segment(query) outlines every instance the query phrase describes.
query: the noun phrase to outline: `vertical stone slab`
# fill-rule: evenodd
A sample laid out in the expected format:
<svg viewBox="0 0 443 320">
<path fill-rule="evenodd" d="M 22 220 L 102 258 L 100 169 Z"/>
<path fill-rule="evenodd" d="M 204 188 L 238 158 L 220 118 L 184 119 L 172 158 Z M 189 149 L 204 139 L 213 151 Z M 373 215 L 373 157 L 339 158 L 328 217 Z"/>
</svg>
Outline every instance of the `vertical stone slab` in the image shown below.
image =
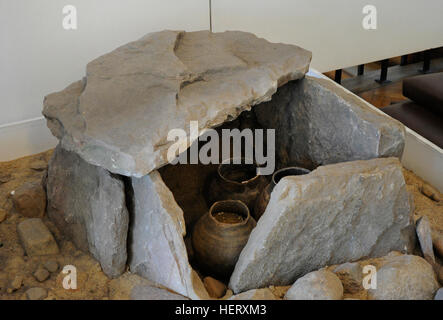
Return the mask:
<svg viewBox="0 0 443 320">
<path fill-rule="evenodd" d="M 262 288 L 271 285 L 291 285 L 298 277 L 325 266 L 355 261 L 367 257 L 380 257 L 394 250 L 410 252 L 413 248 L 415 231 L 412 216 L 413 210 L 406 187 L 400 163 L 397 158 L 383 158 L 364 161 L 355 161 L 320 167 L 308 175 L 284 177 L 273 190 L 267 209 L 258 222 L 240 256 L 230 280 L 230 288 L 236 293 L 256 288 Z"/>
<path fill-rule="evenodd" d="M 189 264 L 185 244 L 183 238 L 186 232 L 182 209 L 175 202 L 172 192 L 165 185 L 158 171 L 153 171 L 148 175 L 141 178 L 132 178 L 131 183 L 132 189 L 129 193 L 131 213 L 131 231 L 129 237 L 129 243 L 130 257 L 129 262 L 131 271 L 191 299 L 205 299 L 209 298 L 201 280 Z"/>
<path fill-rule="evenodd" d="M 86 252 L 90 251 L 95 258 L 99 261 L 104 272 L 111 277 L 116 277 L 124 272 L 127 258 L 126 246 L 129 218 L 125 199 L 124 184 L 122 180 L 102 168 L 88 164 L 77 155 L 58 146 L 55 150 L 53 157 L 49 163 L 47 185 L 48 207 L 48 215 L 55 223 L 65 236 L 72 240 L 78 248 Z"/>
<path fill-rule="evenodd" d="M 404 127 L 401 123 L 375 111 L 369 108 L 365 102 L 343 88 L 327 80 L 314 78 L 307 76 L 302 80 L 293 81 L 279 88 L 273 96 L 271 101 L 263 103 L 254 107 L 258 120 L 264 127 L 276 130 L 276 152 L 280 166 L 292 165 L 296 164 L 309 168 L 314 168 L 321 165 L 357 160 L 364 160 L 382 157 L 401 157 L 404 147 Z"/>
</svg>

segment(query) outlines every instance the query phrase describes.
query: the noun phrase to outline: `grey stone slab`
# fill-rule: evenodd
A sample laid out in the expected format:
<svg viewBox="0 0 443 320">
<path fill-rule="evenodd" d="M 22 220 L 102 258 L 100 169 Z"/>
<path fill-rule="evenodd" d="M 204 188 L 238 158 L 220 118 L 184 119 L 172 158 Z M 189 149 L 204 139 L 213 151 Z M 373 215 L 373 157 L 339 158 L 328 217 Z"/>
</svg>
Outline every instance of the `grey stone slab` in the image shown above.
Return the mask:
<svg viewBox="0 0 443 320">
<path fill-rule="evenodd" d="M 321 165 L 357 160 L 363 160 L 381 157 L 401 157 L 404 147 L 404 127 L 401 123 L 373 110 L 363 101 L 343 88 L 327 80 L 306 76 L 303 80 L 293 81 L 280 88 L 270 101 L 260 104 L 254 108 L 259 123 L 266 128 L 272 128 L 276 130 L 276 153 L 280 166 L 300 165 L 311 169 Z"/>
<path fill-rule="evenodd" d="M 229 31 L 221 33 L 170 31 L 162 31 L 148 34 L 136 41 L 127 44 L 88 63 L 85 80 L 78 81 L 62 91 L 48 95 L 45 99 L 43 113 L 48 121 L 48 126 L 65 149 L 76 152 L 89 163 L 105 168 L 111 172 L 129 176 L 141 177 L 169 162 L 167 158 L 167 149 L 175 142 L 166 140 L 171 129 L 184 129 L 189 136 L 189 121 L 198 121 L 200 130 L 215 127 L 238 116 L 243 110 L 250 110 L 252 106 L 271 99 L 278 87 L 292 80 L 301 78 L 308 71 L 312 53 L 293 45 L 271 43 L 252 34 L 238 31 Z M 182 141 L 187 147 L 194 141 Z"/>
<path fill-rule="evenodd" d="M 184 296 L 194 299 L 208 299 L 209 297 L 200 278 L 189 264 L 184 238 L 186 232 L 182 209 L 177 205 L 171 192 L 164 183 L 158 171 L 154 171 L 143 178 L 132 178 L 131 184 L 132 188 L 129 192 L 131 200 L 131 229 L 129 241 L 130 257 L 129 261 L 131 272 L 135 273 Z"/>
<path fill-rule="evenodd" d="M 290 285 L 299 277 L 325 266 L 355 261 L 365 257 L 377 257 L 382 256 L 393 250 L 409 251 L 413 249 L 415 232 L 412 216 L 413 212 L 399 161 L 395 158 L 384 158 L 372 160 L 348 162 L 320 167 L 308 175 L 284 177 L 273 190 L 267 209 L 258 222 L 240 256 L 230 280 L 229 286 L 235 293 L 271 285 Z"/>
<path fill-rule="evenodd" d="M 126 248 L 129 217 L 126 205 L 124 184 L 121 179 L 102 168 L 90 165 L 73 152 L 69 152 L 58 146 L 49 164 L 47 184 L 48 208 L 48 216 L 67 237 L 73 241 L 78 248 L 86 252 L 90 252 L 100 263 L 104 272 L 111 277 L 116 277 L 123 273 L 126 265 L 127 255 Z"/>
</svg>

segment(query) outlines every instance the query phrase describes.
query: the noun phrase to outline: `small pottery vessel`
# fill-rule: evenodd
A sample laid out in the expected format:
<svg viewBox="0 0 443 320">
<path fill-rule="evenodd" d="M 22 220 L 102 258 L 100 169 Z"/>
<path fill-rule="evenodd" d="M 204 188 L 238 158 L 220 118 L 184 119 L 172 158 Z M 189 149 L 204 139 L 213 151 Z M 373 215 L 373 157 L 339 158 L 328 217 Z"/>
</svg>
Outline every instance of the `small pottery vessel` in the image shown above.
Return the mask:
<svg viewBox="0 0 443 320">
<path fill-rule="evenodd" d="M 254 209 L 253 211 L 254 217 L 257 221 L 264 212 L 269 202 L 272 191 L 277 184 L 283 177 L 290 176 L 309 174 L 311 171 L 307 169 L 299 167 L 288 167 L 276 171 L 272 176 L 271 182 L 266 186 L 256 200 Z"/>
<path fill-rule="evenodd" d="M 246 205 L 240 201 L 236 200 L 218 201 L 212 205 L 208 213 L 201 217 L 196 224 L 193 230 L 192 237 L 192 243 L 194 250 L 194 256 L 199 267 L 210 275 L 214 275 L 223 278 L 229 277 L 233 270 L 240 254 L 247 242 L 250 234 L 256 223 L 254 219 L 250 216 L 249 211 Z"/>
<path fill-rule="evenodd" d="M 223 161 L 219 166 L 215 177 L 213 177 L 209 184 L 207 198 L 210 207 L 214 202 L 224 200 L 239 200 L 246 204 L 251 212 L 253 210 L 256 199 L 268 182 L 265 176 L 257 175 L 257 165 L 253 163 L 247 165 L 245 159 L 241 158 L 241 164 L 234 164 L 235 159 L 230 159 Z"/>
</svg>

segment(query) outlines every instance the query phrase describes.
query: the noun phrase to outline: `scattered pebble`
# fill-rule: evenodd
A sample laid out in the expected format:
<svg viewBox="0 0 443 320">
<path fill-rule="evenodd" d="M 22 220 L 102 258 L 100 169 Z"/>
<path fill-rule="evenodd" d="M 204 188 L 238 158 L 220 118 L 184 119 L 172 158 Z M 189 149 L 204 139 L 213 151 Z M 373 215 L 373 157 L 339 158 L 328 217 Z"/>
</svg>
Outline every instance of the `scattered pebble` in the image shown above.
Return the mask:
<svg viewBox="0 0 443 320">
<path fill-rule="evenodd" d="M 421 191 L 424 195 L 433 200 L 438 202 L 442 201 L 442 197 L 440 193 L 437 189 L 430 185 L 426 183 L 424 183 L 421 189 Z"/>
<path fill-rule="evenodd" d="M 46 289 L 38 287 L 33 287 L 35 288 L 31 288 L 26 291 L 26 296 L 28 300 L 42 300 L 47 297 L 48 294 Z"/>
<path fill-rule="evenodd" d="M 12 178 L 13 177 L 9 174 L 0 174 L 0 184 L 1 184 L 9 182 Z"/>
<path fill-rule="evenodd" d="M 57 271 L 59 267 L 59 266 L 56 260 L 49 260 L 44 263 L 44 266 L 49 272 L 53 273 Z"/>
<path fill-rule="evenodd" d="M 35 161 L 30 165 L 30 168 L 36 171 L 42 171 L 47 169 L 48 163 L 45 161 L 39 159 Z"/>
<path fill-rule="evenodd" d="M 17 212 L 21 214 L 26 217 L 33 218 L 39 218 L 43 217 L 45 213 L 46 203 L 46 194 L 44 190 L 40 181 L 33 181 L 31 182 L 27 182 L 22 185 L 17 189 L 15 190 L 14 194 L 11 193 L 14 206 Z"/>
<path fill-rule="evenodd" d="M 28 256 L 46 255 L 55 254 L 59 254 L 59 249 L 57 244 L 54 238 L 46 226 L 41 219 L 37 218 L 33 218 L 31 219 L 27 219 L 17 225 L 17 230 L 20 238 L 26 252 Z"/>
<path fill-rule="evenodd" d="M 33 274 L 36 279 L 40 282 L 42 282 L 48 279 L 50 275 L 48 271 L 49 270 L 47 270 L 43 268 L 39 267 L 35 272 L 34 274 Z"/>
<path fill-rule="evenodd" d="M 13 290 L 11 291 L 15 291 L 21 288 L 23 280 L 23 276 L 17 274 L 11 283 L 10 288 Z"/>
<path fill-rule="evenodd" d="M 220 298 L 224 296 L 226 292 L 227 288 L 225 284 L 218 280 L 211 277 L 206 277 L 203 279 L 204 285 L 210 296 L 211 297 L 216 298 Z"/>
</svg>

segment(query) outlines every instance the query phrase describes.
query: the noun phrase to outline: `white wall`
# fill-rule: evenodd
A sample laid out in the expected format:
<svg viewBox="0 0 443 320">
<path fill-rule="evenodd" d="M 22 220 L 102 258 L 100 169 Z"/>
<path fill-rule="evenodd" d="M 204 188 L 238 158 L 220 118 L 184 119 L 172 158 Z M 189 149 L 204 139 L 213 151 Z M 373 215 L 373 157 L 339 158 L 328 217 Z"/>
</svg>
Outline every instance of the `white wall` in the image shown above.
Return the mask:
<svg viewBox="0 0 443 320">
<path fill-rule="evenodd" d="M 72 82 L 84 77 L 86 64 L 91 60 L 117 47 L 142 36 L 147 33 L 164 29 L 189 30 L 209 29 L 208 0 L 202 0 L 20 0 L 0 0 L 0 162 L 49 149 L 56 144 L 41 117 L 42 103 L 46 94 L 63 89 Z M 62 23 L 63 17 L 62 8 L 68 4 L 76 6 L 78 15 L 78 30 L 63 30 Z"/>
<path fill-rule="evenodd" d="M 267 1 L 245 0 L 213 0 L 213 30 L 217 32 L 227 30 L 240 30 L 252 32 L 271 41 L 297 44 L 313 52 L 312 67 L 321 72 L 328 71 L 424 50 L 436 47 L 443 46 L 443 0 L 279 0 Z M 364 15 L 361 10 L 368 4 L 376 6 L 377 12 L 377 30 L 365 30 L 362 25 Z"/>
<path fill-rule="evenodd" d="M 136 39 L 149 32 L 165 29 L 196 30 L 209 29 L 208 0 L 0 0 L 0 162 L 52 148 L 56 144 L 41 118 L 42 101 L 46 94 L 60 90 L 84 76 L 86 64 L 91 60 L 125 43 Z M 313 51 L 313 66 L 322 72 L 443 45 L 443 0 L 272 0 L 267 1 L 247 0 L 213 0 L 213 28 L 215 32 L 233 29 L 253 32 L 272 41 L 294 43 Z M 378 30 L 365 31 L 362 27 L 362 7 L 367 4 L 377 5 L 378 13 Z M 62 7 L 69 4 L 76 6 L 78 13 L 78 30 L 65 31 L 62 27 Z"/>
</svg>

